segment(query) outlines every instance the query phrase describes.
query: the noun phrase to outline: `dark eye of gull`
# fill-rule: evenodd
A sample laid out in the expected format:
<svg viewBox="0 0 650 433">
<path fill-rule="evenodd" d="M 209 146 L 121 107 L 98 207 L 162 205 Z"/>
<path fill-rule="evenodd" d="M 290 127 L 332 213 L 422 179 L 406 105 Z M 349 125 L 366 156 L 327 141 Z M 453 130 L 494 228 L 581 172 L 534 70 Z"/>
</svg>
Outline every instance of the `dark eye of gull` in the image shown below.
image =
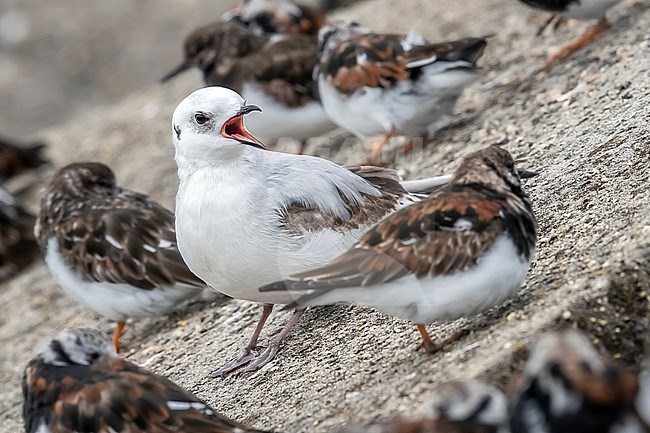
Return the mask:
<svg viewBox="0 0 650 433">
<path fill-rule="evenodd" d="M 194 116 L 194 120 L 195 120 L 197 124 L 202 125 L 206 124 L 209 120 L 208 116 L 202 113 L 196 113 Z"/>
</svg>

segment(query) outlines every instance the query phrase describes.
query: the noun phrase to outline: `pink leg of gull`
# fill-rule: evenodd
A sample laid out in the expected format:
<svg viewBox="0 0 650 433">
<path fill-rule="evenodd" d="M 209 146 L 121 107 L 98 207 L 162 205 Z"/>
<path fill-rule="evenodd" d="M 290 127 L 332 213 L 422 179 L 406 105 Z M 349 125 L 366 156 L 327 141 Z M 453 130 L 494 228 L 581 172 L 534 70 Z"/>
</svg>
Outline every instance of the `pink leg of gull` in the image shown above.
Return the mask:
<svg viewBox="0 0 650 433">
<path fill-rule="evenodd" d="M 291 318 L 279 334 L 274 339 L 268 348 L 253 360 L 251 360 L 250 364 L 241 370 L 241 372 L 252 372 L 262 367 L 272 360 L 278 352 L 282 342 L 299 321 L 305 310 L 305 308 L 300 308 L 295 310 Z"/>
<path fill-rule="evenodd" d="M 245 365 L 246 365 L 253 361 L 256 357 L 254 350 L 257 349 L 257 342 L 260 334 L 265 324 L 273 309 L 273 304 L 264 304 L 262 314 L 258 322 L 249 342 L 243 350 L 240 356 L 230 361 L 213 373 L 212 374 L 213 377 L 224 377 Z"/>
</svg>

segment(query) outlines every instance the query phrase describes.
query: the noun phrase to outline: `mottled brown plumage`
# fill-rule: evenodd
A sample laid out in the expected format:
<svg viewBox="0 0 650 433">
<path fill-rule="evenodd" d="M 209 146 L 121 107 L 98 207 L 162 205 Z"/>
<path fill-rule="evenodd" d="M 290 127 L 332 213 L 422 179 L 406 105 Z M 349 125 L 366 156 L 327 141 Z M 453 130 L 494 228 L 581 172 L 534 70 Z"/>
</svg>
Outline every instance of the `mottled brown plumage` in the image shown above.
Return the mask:
<svg viewBox="0 0 650 433">
<path fill-rule="evenodd" d="M 185 40 L 184 61 L 162 79 L 164 81 L 191 67 L 197 67 L 202 71 L 206 84 L 227 87 L 242 94 L 244 83 L 254 83 L 261 91 L 289 107 L 298 107 L 314 100 L 312 73 L 316 63 L 317 40 L 313 37 L 298 34 L 281 37 L 266 35 L 256 35 L 240 23 L 233 21 L 218 21 L 193 31 Z"/>
<path fill-rule="evenodd" d="M 343 427 L 337 433 L 489 433 L 497 433 L 501 425 L 505 424 L 507 420 L 507 404 L 506 397 L 496 388 L 479 382 L 467 381 L 465 382 L 450 382 L 442 384 L 434 390 L 434 397 L 430 405 L 430 409 L 425 416 L 403 416 L 388 420 L 364 425 L 355 425 Z"/>
<path fill-rule="evenodd" d="M 349 96 L 363 87 L 374 87 L 389 88 L 395 86 L 398 82 L 409 79 L 416 80 L 421 72 L 421 67 L 434 61 L 417 66 L 418 62 L 429 59 L 452 61 L 466 59 L 473 62 L 480 56 L 486 44 L 485 39 L 475 38 L 468 38 L 456 41 L 433 44 L 406 44 L 404 35 L 388 34 L 364 33 L 345 38 L 337 45 L 335 50 L 329 51 L 321 57 L 319 64 L 319 72 L 340 92 Z M 328 44 L 325 35 L 323 44 Z"/>
<path fill-rule="evenodd" d="M 449 320 L 480 312 L 504 301 L 520 287 L 533 255 L 537 234 L 537 227 L 528 196 L 521 189 L 520 178 L 510 153 L 493 145 L 465 157 L 450 182 L 422 200 L 389 215 L 364 234 L 352 248 L 322 267 L 293 275 L 289 278 L 260 288 L 261 292 L 286 290 L 303 293 L 286 309 L 338 302 L 350 302 L 376 307 L 381 310 L 416 323 L 423 340 L 422 346 L 431 353 L 438 350 L 445 344 L 432 342 L 424 325 L 434 320 Z M 456 339 L 461 335 L 455 334 L 448 341 Z"/>
<path fill-rule="evenodd" d="M 319 270 L 319 275 L 337 276 L 324 281 L 312 271 L 296 275 L 297 279 L 314 277 L 310 288 L 319 287 L 322 282 L 331 287 L 371 286 L 392 281 L 411 273 L 418 278 L 432 277 L 461 271 L 476 263 L 477 258 L 483 254 L 502 231 L 505 224 L 499 216 L 503 204 L 486 201 L 485 195 L 477 191 L 448 188 L 420 202 L 415 203 L 383 220 L 361 237 L 358 244 L 346 254 L 341 256 Z M 470 231 L 449 231 L 460 218 L 469 220 L 476 227 Z"/>
<path fill-rule="evenodd" d="M 116 283 L 125 283 L 143 290 L 151 290 L 161 285 L 186 284 L 190 286 L 200 287 L 204 284 L 186 267 L 176 246 L 173 214 L 144 195 L 117 187 L 114 175 L 107 166 L 96 163 L 77 163 L 65 167 L 58 172 L 47 187 L 42 202 L 36 231 L 39 244 L 45 255 L 49 238 L 55 238 L 67 264 L 74 268 L 80 276 L 89 280 Z"/>
<path fill-rule="evenodd" d="M 145 196 L 119 187 L 111 170 L 101 163 L 74 163 L 59 170 L 45 189 L 35 230 L 38 242 L 51 274 L 68 294 L 83 304 L 118 322 L 114 338 L 116 349 L 127 318 L 155 316 L 172 311 L 183 300 L 196 295 L 205 284 L 188 269 L 177 248 L 173 214 Z"/>
<path fill-rule="evenodd" d="M 348 169 L 363 178 L 381 191 L 381 196 L 373 196 L 362 194 L 365 204 L 363 206 L 358 203 L 348 200 L 342 196 L 346 204 L 346 209 L 351 217 L 345 220 L 330 213 L 326 213 L 314 208 L 308 208 L 298 203 L 293 203 L 284 210 L 282 222 L 285 229 L 298 235 L 307 232 L 313 232 L 321 230 L 325 227 L 338 231 L 347 231 L 374 224 L 389 213 L 396 210 L 401 199 L 407 199 L 408 193 L 400 183 L 401 178 L 395 170 L 371 166 L 349 166 Z"/>
<path fill-rule="evenodd" d="M 479 76 L 476 64 L 486 45 L 486 40 L 482 38 L 468 38 L 456 41 L 432 44 L 414 32 L 404 35 L 374 33 L 354 22 L 331 23 L 323 27 L 319 33 L 318 63 L 314 73 L 317 88 L 324 110 L 335 123 L 361 139 L 382 134 L 372 145 L 368 160 L 374 164 L 381 159 L 381 151 L 394 135 L 404 135 L 416 140 L 424 140 L 449 123 L 455 104 L 464 88 Z M 409 152 L 413 145 L 406 145 L 404 151 Z"/>
<path fill-rule="evenodd" d="M 236 77 L 240 84 L 248 80 L 255 80 L 266 94 L 290 107 L 298 107 L 315 100 L 314 92 L 313 71 L 316 64 L 316 56 L 317 42 L 315 38 L 299 35 L 286 37 L 276 41 L 269 41 L 259 52 L 245 58 L 233 69 L 232 74 L 227 78 Z M 216 77 L 214 84 L 219 84 Z"/>
<path fill-rule="evenodd" d="M 293 2 L 289 0 L 243 0 L 241 5 L 232 12 L 228 14 L 226 18 L 240 22 L 257 34 L 269 33 L 274 34 L 303 34 L 315 36 L 325 21 L 325 14 L 318 8 Z"/>
<path fill-rule="evenodd" d="M 99 332 L 91 329 L 65 330 L 26 366 L 22 382 L 24 402 L 23 415 L 26 433 L 64 433 L 85 432 L 108 433 L 114 432 L 127 433 L 264 433 L 258 430 L 251 429 L 216 412 L 203 401 L 169 380 L 116 356 L 107 337 Z"/>
<path fill-rule="evenodd" d="M 522 377 L 518 379 L 513 395 L 511 431 L 517 433 L 540 432 L 544 433 L 577 432 L 600 432 L 605 433 L 650 431 L 650 426 L 639 415 L 637 410 L 649 410 L 635 406 L 639 387 L 638 375 L 621 363 L 608 357 L 599 355 L 585 336 L 574 330 L 545 334 L 536 342 L 524 369 Z"/>
<path fill-rule="evenodd" d="M 0 186 L 0 283 L 20 272 L 37 258 L 40 252 L 34 236 L 35 216 L 24 209 L 8 191 Z"/>
<path fill-rule="evenodd" d="M 529 200 L 521 190 L 513 159 L 506 151 L 496 147 L 491 147 L 465 157 L 451 182 L 426 198 L 388 216 L 362 236 L 354 247 L 324 267 L 296 275 L 283 283 L 268 287 L 263 290 L 284 289 L 293 290 L 318 289 L 298 300 L 298 304 L 318 295 L 320 290 L 357 286 L 371 286 L 389 282 L 410 274 L 422 279 L 461 272 L 474 265 L 491 246 L 497 237 L 505 231 L 509 233 L 520 253 L 529 260 L 536 240 L 536 224 L 533 218 Z M 459 229 L 458 224 L 462 224 L 468 229 Z"/>
</svg>

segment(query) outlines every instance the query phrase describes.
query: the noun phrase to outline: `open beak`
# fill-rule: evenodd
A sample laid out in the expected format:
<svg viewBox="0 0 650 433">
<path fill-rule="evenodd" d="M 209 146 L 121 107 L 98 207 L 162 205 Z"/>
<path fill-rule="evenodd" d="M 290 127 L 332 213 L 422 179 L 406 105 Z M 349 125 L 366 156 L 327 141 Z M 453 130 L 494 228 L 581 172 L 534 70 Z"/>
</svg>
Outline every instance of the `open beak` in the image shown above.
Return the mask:
<svg viewBox="0 0 650 433">
<path fill-rule="evenodd" d="M 161 83 L 164 83 L 170 79 L 183 72 L 190 68 L 192 65 L 186 60 L 182 62 L 173 69 L 163 77 L 160 80 Z"/>
<path fill-rule="evenodd" d="M 253 111 L 262 111 L 260 108 L 254 105 L 246 105 L 241 107 L 238 113 L 226 122 L 223 126 L 220 132 L 222 137 L 235 140 L 243 144 L 248 145 L 262 149 L 266 149 L 266 146 L 256 138 L 244 127 L 243 116 Z"/>
<path fill-rule="evenodd" d="M 517 168 L 517 172 L 520 178 L 522 179 L 526 179 L 534 177 L 539 175 L 539 173 L 531 171 L 529 171 L 519 168 Z"/>
</svg>

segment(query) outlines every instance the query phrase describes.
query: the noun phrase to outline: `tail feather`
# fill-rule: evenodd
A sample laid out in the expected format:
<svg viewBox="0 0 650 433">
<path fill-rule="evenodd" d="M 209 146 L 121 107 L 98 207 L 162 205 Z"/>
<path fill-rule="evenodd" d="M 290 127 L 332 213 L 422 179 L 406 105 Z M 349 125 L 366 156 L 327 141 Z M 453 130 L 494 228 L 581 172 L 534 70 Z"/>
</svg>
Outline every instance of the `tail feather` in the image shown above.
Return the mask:
<svg viewBox="0 0 650 433">
<path fill-rule="evenodd" d="M 48 160 L 43 157 L 43 151 L 46 147 L 46 144 L 42 142 L 35 142 L 29 146 L 21 149 L 22 158 L 25 166 L 31 168 L 36 168 L 48 162 Z"/>
<path fill-rule="evenodd" d="M 0 281 L 6 280 L 19 272 L 24 268 L 30 264 L 40 256 L 40 250 L 35 239 L 34 232 L 35 216 L 24 210 L 6 190 L 0 188 Z"/>
<path fill-rule="evenodd" d="M 0 178 L 7 179 L 17 175 L 27 170 L 36 168 L 48 162 L 42 155 L 45 144 L 41 142 L 35 142 L 29 145 L 18 143 L 0 136 Z"/>
<path fill-rule="evenodd" d="M 474 67 L 476 62 L 483 52 L 487 43 L 486 38 L 466 38 L 461 40 L 432 44 L 415 46 L 408 52 L 409 56 L 408 63 L 410 68 L 420 68 L 437 61 L 456 62 L 460 65 L 465 64 L 467 68 Z"/>
<path fill-rule="evenodd" d="M 406 181 L 401 182 L 402 187 L 408 192 L 411 193 L 430 194 L 439 188 L 445 185 L 452 179 L 452 175 L 442 175 L 429 178 Z"/>
</svg>

